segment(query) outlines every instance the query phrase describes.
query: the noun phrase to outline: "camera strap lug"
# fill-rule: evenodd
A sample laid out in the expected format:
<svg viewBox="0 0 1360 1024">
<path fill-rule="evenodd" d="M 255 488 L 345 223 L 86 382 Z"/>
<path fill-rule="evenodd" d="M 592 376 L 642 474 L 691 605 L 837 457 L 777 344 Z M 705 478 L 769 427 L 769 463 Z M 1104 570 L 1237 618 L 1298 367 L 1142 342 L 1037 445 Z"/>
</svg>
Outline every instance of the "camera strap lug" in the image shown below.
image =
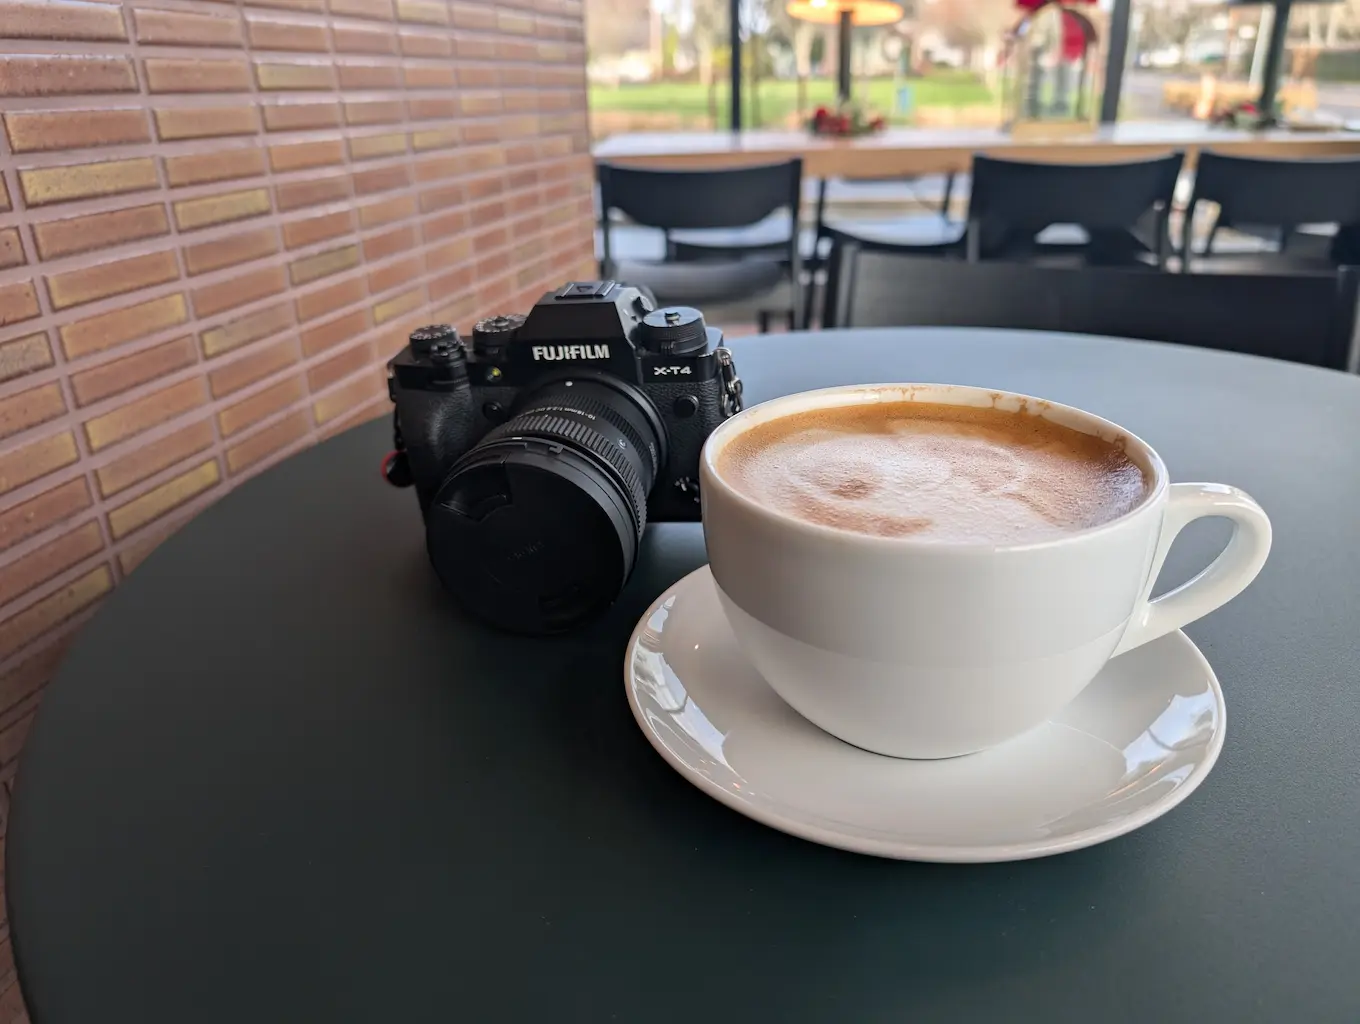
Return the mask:
<svg viewBox="0 0 1360 1024">
<path fill-rule="evenodd" d="M 714 352 L 719 366 L 719 376 L 722 383 L 721 406 L 725 419 L 741 411 L 743 386 L 742 382 L 736 373 L 733 357 L 729 349 L 725 347 L 717 347 Z"/>
<path fill-rule="evenodd" d="M 381 467 L 382 478 L 395 487 L 402 488 L 411 486 L 414 480 L 409 463 L 409 459 L 403 439 L 398 416 L 394 409 L 393 420 L 393 438 L 394 448 L 383 460 Z"/>
</svg>

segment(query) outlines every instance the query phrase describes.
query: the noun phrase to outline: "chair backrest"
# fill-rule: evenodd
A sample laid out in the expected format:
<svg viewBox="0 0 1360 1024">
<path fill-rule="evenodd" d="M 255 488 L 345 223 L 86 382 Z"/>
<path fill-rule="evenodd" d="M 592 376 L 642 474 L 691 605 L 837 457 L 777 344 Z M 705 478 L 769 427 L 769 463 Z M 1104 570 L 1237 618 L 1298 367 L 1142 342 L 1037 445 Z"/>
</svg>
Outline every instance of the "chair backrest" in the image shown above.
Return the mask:
<svg viewBox="0 0 1360 1024">
<path fill-rule="evenodd" d="M 1021 236 L 1029 239 L 1053 224 L 1078 224 L 1092 234 L 1131 230 L 1153 210 L 1158 218 L 1159 238 L 1183 162 L 1183 154 L 1178 152 L 1160 158 L 1112 164 L 1056 164 L 1013 161 L 980 155 L 974 156 L 968 214 L 970 258 L 987 258 L 990 252 Z"/>
<path fill-rule="evenodd" d="M 1198 160 L 1193 188 L 1181 234 L 1181 252 L 1189 253 L 1196 205 L 1203 200 L 1220 206 L 1217 223 L 1281 228 L 1286 232 L 1302 224 L 1360 225 L 1360 159 L 1277 160 L 1228 156 L 1203 151 Z"/>
<path fill-rule="evenodd" d="M 758 222 L 778 210 L 789 209 L 796 224 L 801 197 L 802 167 L 801 158 L 774 164 L 710 170 L 656 170 L 597 163 L 597 176 L 600 188 L 601 226 L 607 228 L 610 213 L 616 209 L 638 225 L 668 230 L 744 227 Z"/>
<path fill-rule="evenodd" d="M 1172 342 L 1270 357 L 1338 369 L 1356 370 L 1360 270 L 1345 267 L 1336 275 L 1182 275 L 1107 268 L 1073 269 L 921 258 L 846 245 L 839 260 L 839 309 L 832 326 L 964 326 L 1050 330 Z"/>
</svg>

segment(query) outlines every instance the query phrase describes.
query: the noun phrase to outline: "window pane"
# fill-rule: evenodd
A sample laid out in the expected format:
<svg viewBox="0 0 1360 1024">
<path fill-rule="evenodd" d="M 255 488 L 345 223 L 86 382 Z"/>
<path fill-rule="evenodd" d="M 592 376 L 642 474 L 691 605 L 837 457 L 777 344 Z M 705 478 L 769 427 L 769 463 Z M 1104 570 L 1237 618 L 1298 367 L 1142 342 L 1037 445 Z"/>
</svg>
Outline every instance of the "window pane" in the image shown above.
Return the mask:
<svg viewBox="0 0 1360 1024">
<path fill-rule="evenodd" d="M 1339 123 L 1360 121 L 1360 1 L 1348 0 L 1344 3 L 1304 4 L 1291 9 L 1284 70 L 1284 89 L 1289 90 L 1292 102 L 1285 110 L 1294 118 Z"/>
<path fill-rule="evenodd" d="M 623 132 L 663 132 L 704 131 L 730 128 L 730 87 L 729 0 L 584 0 L 592 132 L 596 141 Z"/>
<path fill-rule="evenodd" d="M 1132 0 L 1127 66 L 1122 89 L 1119 117 L 1124 120 L 1208 119 L 1238 104 L 1255 101 L 1259 95 L 1271 9 L 1266 7 L 1232 7 L 1195 0 Z"/>
<path fill-rule="evenodd" d="M 851 62 L 854 98 L 894 125 L 993 126 L 1001 122 L 997 62 L 1004 36 L 1022 13 L 1012 0 L 898 0 L 905 8 L 905 17 L 895 25 L 853 29 Z M 773 128 L 800 128 L 818 107 L 836 104 L 839 45 L 837 26 L 798 21 L 788 14 L 784 0 L 743 0 L 744 71 L 743 118 L 745 125 Z"/>
</svg>

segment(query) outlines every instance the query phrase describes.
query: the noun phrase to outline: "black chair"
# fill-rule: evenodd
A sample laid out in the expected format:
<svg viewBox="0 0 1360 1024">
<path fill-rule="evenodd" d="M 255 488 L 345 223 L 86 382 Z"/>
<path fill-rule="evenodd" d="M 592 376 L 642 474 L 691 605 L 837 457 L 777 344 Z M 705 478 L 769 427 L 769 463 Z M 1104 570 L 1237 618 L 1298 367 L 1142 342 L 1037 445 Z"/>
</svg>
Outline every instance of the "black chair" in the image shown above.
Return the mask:
<svg viewBox="0 0 1360 1024">
<path fill-rule="evenodd" d="M 1180 275 L 1111 268 L 1066 268 L 914 258 L 871 248 L 845 246 L 839 259 L 839 300 L 831 322 L 839 327 L 936 326 L 1015 328 L 1104 335 L 1171 342 L 1258 355 L 1355 372 L 1357 358 L 1357 313 L 1360 301 L 1360 269 L 1347 267 L 1328 275 Z"/>
<path fill-rule="evenodd" d="M 1163 268 L 1169 251 L 1168 224 L 1174 190 L 1183 162 L 1182 152 L 1155 159 L 1113 164 L 1049 164 L 1012 161 L 979 155 L 974 158 L 965 243 L 967 259 L 1060 262 L 1064 265 L 1111 266 L 1147 265 Z M 1049 241 L 1051 236 L 1056 225 L 1065 230 L 1066 237 Z"/>
<path fill-rule="evenodd" d="M 803 323 L 810 323 L 819 281 L 825 297 L 834 302 L 835 278 L 830 271 L 837 247 L 843 244 L 861 244 L 895 249 L 917 255 L 948 255 L 960 250 L 964 232 L 963 226 L 950 220 L 949 209 L 956 182 L 956 174 L 951 171 L 945 176 L 938 214 L 907 213 L 877 218 L 836 218 L 827 216 L 827 205 L 832 189 L 845 189 L 842 199 L 853 197 L 856 186 L 892 183 L 905 185 L 913 179 L 822 179 L 818 181 L 815 208 L 814 243 L 805 257 L 808 277 Z"/>
<path fill-rule="evenodd" d="M 1360 225 L 1360 159 L 1275 160 L 1227 156 L 1204 151 L 1199 157 L 1191 195 L 1180 235 L 1181 271 L 1243 268 L 1248 264 L 1266 269 L 1315 269 L 1355 260 L 1355 254 L 1336 253 L 1334 240 L 1328 252 L 1328 239 L 1299 234 L 1301 225 L 1335 225 L 1340 229 L 1337 239 L 1343 243 Z M 1214 253 L 1214 242 L 1225 227 L 1262 237 L 1276 246 L 1273 253 Z M 1194 252 L 1193 237 L 1197 208 L 1203 203 L 1218 204 L 1201 253 Z"/>
<path fill-rule="evenodd" d="M 796 231 L 791 227 L 798 223 L 802 173 L 801 159 L 776 164 L 705 171 L 655 170 L 597 164 L 602 245 L 601 275 L 650 288 L 660 303 L 703 307 L 769 296 L 779 290 L 778 309 L 793 328 L 800 308 L 801 259 Z M 785 238 L 768 240 L 753 251 L 738 249 L 730 252 L 678 253 L 673 233 L 692 229 L 748 227 L 765 221 L 778 211 L 787 211 L 790 227 Z M 658 262 L 614 258 L 610 234 L 616 211 L 638 225 L 659 229 L 665 238 L 666 258 Z M 767 326 L 769 310 L 759 312 L 762 330 Z"/>
</svg>

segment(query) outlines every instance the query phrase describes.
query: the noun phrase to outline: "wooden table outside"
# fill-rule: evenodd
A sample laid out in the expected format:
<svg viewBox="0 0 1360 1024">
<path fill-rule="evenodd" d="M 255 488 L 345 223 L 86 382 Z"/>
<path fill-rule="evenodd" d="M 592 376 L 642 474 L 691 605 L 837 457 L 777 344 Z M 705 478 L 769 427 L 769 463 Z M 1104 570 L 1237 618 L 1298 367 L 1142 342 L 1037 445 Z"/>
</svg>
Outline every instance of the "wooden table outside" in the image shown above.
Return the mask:
<svg viewBox="0 0 1360 1024">
<path fill-rule="evenodd" d="M 1133 122 L 1103 127 L 1090 136 L 1017 140 L 996 129 L 893 129 L 875 136 L 844 140 L 819 139 L 798 131 L 770 131 L 620 134 L 604 140 L 593 149 L 596 159 L 624 165 L 665 168 L 726 167 L 774 162 L 801 155 L 806 175 L 817 177 L 886 177 L 967 171 L 975 153 L 1037 161 L 1112 162 L 1160 156 L 1179 149 L 1187 153 L 1187 164 L 1193 164 L 1201 148 L 1234 155 L 1282 158 L 1360 156 L 1360 132 L 1247 131 L 1214 127 L 1193 121 Z"/>
</svg>

